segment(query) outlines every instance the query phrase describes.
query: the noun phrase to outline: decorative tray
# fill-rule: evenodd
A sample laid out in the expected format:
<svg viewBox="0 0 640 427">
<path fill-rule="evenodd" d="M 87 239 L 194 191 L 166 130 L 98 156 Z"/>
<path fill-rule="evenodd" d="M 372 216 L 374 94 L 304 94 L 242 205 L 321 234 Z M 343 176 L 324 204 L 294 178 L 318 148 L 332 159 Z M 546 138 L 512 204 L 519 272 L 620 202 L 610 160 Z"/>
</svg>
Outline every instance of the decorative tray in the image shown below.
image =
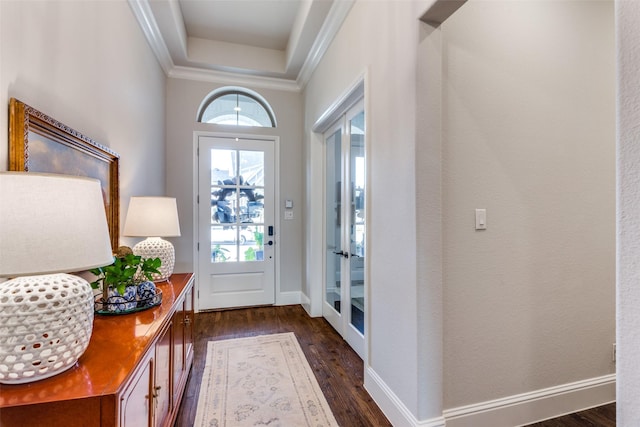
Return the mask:
<svg viewBox="0 0 640 427">
<path fill-rule="evenodd" d="M 142 311 L 160 305 L 162 301 L 162 291 L 156 288 L 156 293 L 150 297 L 128 301 L 121 297 L 116 297 L 119 299 L 112 302 L 104 302 L 102 295 L 95 296 L 95 312 L 102 315 L 122 315 Z M 110 299 L 115 297 L 109 297 Z"/>
</svg>

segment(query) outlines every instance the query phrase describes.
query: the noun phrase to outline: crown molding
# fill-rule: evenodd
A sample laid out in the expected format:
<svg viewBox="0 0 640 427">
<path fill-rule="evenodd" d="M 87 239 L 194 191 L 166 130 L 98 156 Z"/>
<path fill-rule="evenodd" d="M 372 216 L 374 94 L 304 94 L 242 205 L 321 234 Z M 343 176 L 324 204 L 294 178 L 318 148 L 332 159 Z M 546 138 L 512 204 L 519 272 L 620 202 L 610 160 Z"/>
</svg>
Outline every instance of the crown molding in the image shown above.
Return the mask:
<svg viewBox="0 0 640 427">
<path fill-rule="evenodd" d="M 144 34 L 156 57 L 166 75 L 169 75 L 170 71 L 174 68 L 174 64 L 167 47 L 161 34 L 148 2 L 148 0 L 127 0 Z"/>
<path fill-rule="evenodd" d="M 342 25 L 356 0 L 334 0 L 333 4 L 307 57 L 298 75 L 297 82 L 299 87 L 303 89 L 310 79 L 313 72 L 326 52 Z"/>
<path fill-rule="evenodd" d="M 171 78 L 177 78 L 198 81 L 212 82 L 216 83 L 248 86 L 257 88 L 270 89 L 294 92 L 299 92 L 301 89 L 294 80 L 281 79 L 277 78 L 256 76 L 220 71 L 181 66 L 174 66 L 167 75 Z"/>
<path fill-rule="evenodd" d="M 335 0 L 301 69 L 296 80 L 257 76 L 230 72 L 175 65 L 168 50 L 149 4 L 149 0 L 128 0 L 129 5 L 162 69 L 167 77 L 239 85 L 296 92 L 300 92 L 308 82 L 317 66 L 333 40 L 356 0 Z"/>
</svg>

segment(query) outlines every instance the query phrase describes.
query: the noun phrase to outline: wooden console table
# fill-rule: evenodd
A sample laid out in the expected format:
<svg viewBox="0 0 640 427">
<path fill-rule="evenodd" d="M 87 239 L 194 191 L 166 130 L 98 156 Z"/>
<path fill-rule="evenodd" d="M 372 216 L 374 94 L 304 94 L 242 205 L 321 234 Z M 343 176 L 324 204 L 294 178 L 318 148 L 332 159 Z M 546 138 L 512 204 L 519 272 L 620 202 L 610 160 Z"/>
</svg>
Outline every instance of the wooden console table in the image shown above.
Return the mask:
<svg viewBox="0 0 640 427">
<path fill-rule="evenodd" d="M 193 358 L 193 292 L 194 282 L 193 273 L 171 275 L 170 281 L 157 284 L 163 293 L 162 305 L 144 311 L 118 316 L 95 315 L 93 332 L 89 347 L 73 368 L 54 377 L 22 385 L 0 385 L 0 427 L 13 427 L 79 426 L 86 427 L 164 427 L 173 425 L 182 397 Z"/>
</svg>

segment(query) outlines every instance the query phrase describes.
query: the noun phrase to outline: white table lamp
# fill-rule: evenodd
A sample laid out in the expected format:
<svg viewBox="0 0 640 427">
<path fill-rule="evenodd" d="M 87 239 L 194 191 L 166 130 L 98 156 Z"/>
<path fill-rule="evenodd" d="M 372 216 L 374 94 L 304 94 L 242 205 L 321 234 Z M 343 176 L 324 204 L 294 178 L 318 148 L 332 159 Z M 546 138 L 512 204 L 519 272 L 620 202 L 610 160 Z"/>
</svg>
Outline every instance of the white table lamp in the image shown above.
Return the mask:
<svg viewBox="0 0 640 427">
<path fill-rule="evenodd" d="M 172 275 L 175 263 L 175 251 L 173 245 L 161 237 L 173 237 L 180 236 L 180 231 L 177 208 L 176 199 L 168 197 L 131 197 L 124 228 L 124 235 L 132 237 L 148 237 L 133 247 L 134 254 L 145 258 L 161 258 L 160 274 L 153 274 L 153 281 L 165 281 Z"/>
<path fill-rule="evenodd" d="M 94 312 L 93 293 L 89 283 L 80 277 L 64 273 L 81 271 L 110 264 L 113 260 L 103 197 L 99 180 L 61 175 L 20 172 L 0 172 L 0 277 L 9 277 L 14 279 L 0 283 L 0 383 L 7 384 L 29 383 L 56 375 L 74 366 L 87 347 L 92 333 Z"/>
</svg>

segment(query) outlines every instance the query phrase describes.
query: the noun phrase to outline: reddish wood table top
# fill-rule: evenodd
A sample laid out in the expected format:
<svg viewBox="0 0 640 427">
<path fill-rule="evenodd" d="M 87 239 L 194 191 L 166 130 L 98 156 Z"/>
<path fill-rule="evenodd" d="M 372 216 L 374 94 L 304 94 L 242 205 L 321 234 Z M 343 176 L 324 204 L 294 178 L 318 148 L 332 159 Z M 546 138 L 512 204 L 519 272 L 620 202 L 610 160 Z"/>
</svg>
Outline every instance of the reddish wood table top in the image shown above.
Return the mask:
<svg viewBox="0 0 640 427">
<path fill-rule="evenodd" d="M 129 377 L 152 343 L 154 338 L 169 321 L 172 308 L 193 277 L 192 273 L 172 274 L 170 281 L 157 284 L 164 296 L 161 305 L 140 312 L 115 316 L 95 315 L 93 331 L 88 348 L 72 368 L 56 376 L 31 383 L 18 385 L 10 385 L 0 384 L 0 408 L 109 395 L 117 393 Z"/>
</svg>

